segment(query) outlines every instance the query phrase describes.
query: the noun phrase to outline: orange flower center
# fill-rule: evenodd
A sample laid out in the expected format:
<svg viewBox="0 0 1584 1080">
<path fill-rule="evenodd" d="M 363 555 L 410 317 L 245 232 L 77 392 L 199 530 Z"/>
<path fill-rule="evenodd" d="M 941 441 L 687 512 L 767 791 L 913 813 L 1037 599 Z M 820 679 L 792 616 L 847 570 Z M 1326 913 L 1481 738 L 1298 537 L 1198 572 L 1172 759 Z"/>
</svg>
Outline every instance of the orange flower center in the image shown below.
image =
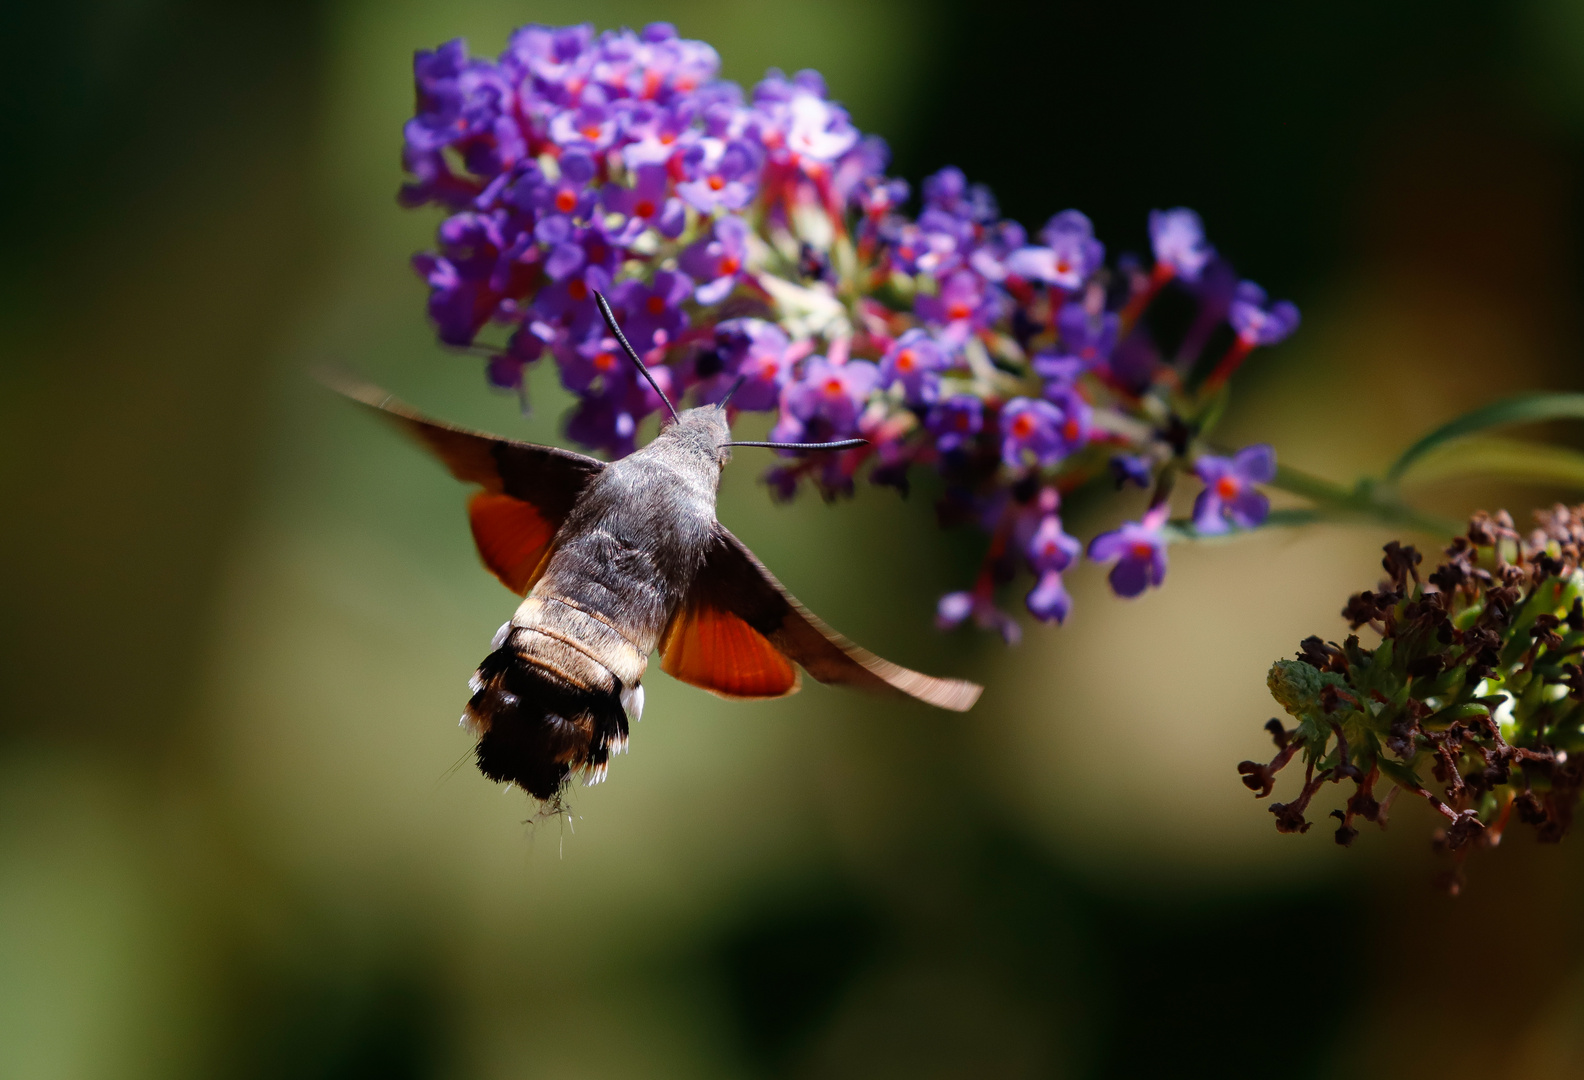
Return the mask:
<svg viewBox="0 0 1584 1080">
<path fill-rule="evenodd" d="M 741 264 L 740 259 L 734 256 L 725 256 L 720 259 L 718 267 L 720 276 L 724 276 L 735 274 L 740 268 Z"/>
<path fill-rule="evenodd" d="M 616 364 L 616 356 L 612 353 L 608 351 L 602 351 L 594 356 L 593 363 L 594 367 L 599 371 L 603 373 L 608 372 L 614 368 Z"/>
<path fill-rule="evenodd" d="M 556 195 L 554 202 L 557 209 L 564 213 L 570 213 L 575 207 L 577 203 L 577 198 L 574 192 L 568 189 L 561 189 Z"/>
<path fill-rule="evenodd" d="M 1011 425 L 1013 435 L 1020 439 L 1026 439 L 1034 432 L 1036 425 L 1035 419 L 1030 414 L 1025 412 L 1015 417 Z"/>
<path fill-rule="evenodd" d="M 635 215 L 642 218 L 646 218 L 650 217 L 655 213 L 656 207 L 653 201 L 647 200 L 640 200 L 635 206 Z"/>
<path fill-rule="evenodd" d="M 835 397 L 843 395 L 844 387 L 842 380 L 838 378 L 833 377 L 826 380 L 824 387 L 825 394 Z"/>
<path fill-rule="evenodd" d="M 917 367 L 917 359 L 913 350 L 909 349 L 904 349 L 898 355 L 896 359 L 896 364 L 897 370 L 905 374 L 910 373 Z"/>
<path fill-rule="evenodd" d="M 1235 478 L 1227 476 L 1219 479 L 1215 486 L 1216 494 L 1223 499 L 1231 499 L 1237 496 L 1241 490 L 1241 485 Z"/>
<path fill-rule="evenodd" d="M 1136 542 L 1130 546 L 1129 551 L 1133 558 L 1142 560 L 1152 558 L 1154 554 L 1154 549 L 1150 544 L 1142 542 Z"/>
<path fill-rule="evenodd" d="M 646 308 L 651 315 L 658 316 L 662 314 L 665 310 L 666 306 L 664 299 L 657 295 L 649 297 L 646 302 Z"/>
<path fill-rule="evenodd" d="M 962 320 L 968 318 L 970 311 L 970 307 L 966 304 L 958 302 L 951 305 L 947 308 L 948 318 L 953 321 Z"/>
<path fill-rule="evenodd" d="M 580 279 L 576 279 L 569 283 L 568 292 L 571 297 L 574 301 L 582 301 L 588 298 L 589 291 L 585 282 Z"/>
<path fill-rule="evenodd" d="M 1075 419 L 1069 419 L 1065 421 L 1062 429 L 1064 438 L 1069 441 L 1075 441 L 1079 438 L 1080 430 L 1079 425 Z"/>
<path fill-rule="evenodd" d="M 601 128 L 597 125 L 587 125 L 580 129 L 580 133 L 587 139 L 591 141 L 597 140 L 601 133 Z"/>
</svg>

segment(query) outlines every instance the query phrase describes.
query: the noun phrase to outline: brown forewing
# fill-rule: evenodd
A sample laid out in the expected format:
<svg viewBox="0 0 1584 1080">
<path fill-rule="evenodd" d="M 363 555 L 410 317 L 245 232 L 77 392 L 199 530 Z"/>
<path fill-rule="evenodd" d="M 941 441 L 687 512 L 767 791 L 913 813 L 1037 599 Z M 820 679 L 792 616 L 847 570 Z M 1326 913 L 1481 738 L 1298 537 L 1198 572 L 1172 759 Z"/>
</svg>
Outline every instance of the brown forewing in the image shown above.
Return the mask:
<svg viewBox="0 0 1584 1080">
<path fill-rule="evenodd" d="M 439 457 L 457 479 L 481 485 L 488 491 L 506 494 L 535 506 L 550 522 L 559 527 L 593 476 L 607 467 L 599 460 L 562 449 L 509 440 L 440 423 L 426 417 L 374 385 L 342 376 L 324 376 L 326 382 L 339 392 L 367 406 L 402 429 Z"/>
<path fill-rule="evenodd" d="M 713 609 L 736 617 L 819 681 L 873 691 L 898 691 L 935 706 L 955 711 L 971 709 L 983 688 L 967 681 L 927 676 L 878 657 L 836 633 L 798 602 L 731 531 L 716 523 L 715 536 L 684 605 L 683 613 Z M 728 686 L 739 680 L 738 674 L 728 670 L 709 676 Z M 725 653 L 713 662 L 726 664 Z M 715 689 L 700 678 L 695 683 Z"/>
</svg>

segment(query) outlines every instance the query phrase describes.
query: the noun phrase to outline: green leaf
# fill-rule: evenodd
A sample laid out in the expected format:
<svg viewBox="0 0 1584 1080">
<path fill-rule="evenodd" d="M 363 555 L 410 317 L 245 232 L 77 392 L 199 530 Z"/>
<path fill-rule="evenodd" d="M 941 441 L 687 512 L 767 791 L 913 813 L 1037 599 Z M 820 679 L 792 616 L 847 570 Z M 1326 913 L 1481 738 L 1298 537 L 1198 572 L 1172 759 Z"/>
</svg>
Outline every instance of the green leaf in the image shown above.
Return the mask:
<svg viewBox="0 0 1584 1080">
<path fill-rule="evenodd" d="M 1584 488 L 1584 453 L 1569 448 L 1490 436 L 1472 436 L 1448 442 L 1422 455 L 1412 463 L 1403 479 L 1418 483 L 1477 476 Z"/>
<path fill-rule="evenodd" d="M 1410 446 L 1387 471 L 1387 480 L 1397 481 L 1415 461 L 1443 444 L 1488 428 L 1562 418 L 1584 419 L 1584 393 L 1534 393 L 1507 399 L 1469 412 L 1432 431 Z"/>
<path fill-rule="evenodd" d="M 1434 725 L 1438 728 L 1460 721 L 1472 719 L 1489 715 L 1489 709 L 1484 705 L 1472 702 L 1468 702 L 1450 706 L 1434 714 L 1423 722 L 1428 725 Z"/>
<path fill-rule="evenodd" d="M 1375 759 L 1382 772 L 1387 778 L 1411 791 L 1423 790 L 1424 785 L 1410 764 L 1404 763 L 1382 756 Z"/>
</svg>

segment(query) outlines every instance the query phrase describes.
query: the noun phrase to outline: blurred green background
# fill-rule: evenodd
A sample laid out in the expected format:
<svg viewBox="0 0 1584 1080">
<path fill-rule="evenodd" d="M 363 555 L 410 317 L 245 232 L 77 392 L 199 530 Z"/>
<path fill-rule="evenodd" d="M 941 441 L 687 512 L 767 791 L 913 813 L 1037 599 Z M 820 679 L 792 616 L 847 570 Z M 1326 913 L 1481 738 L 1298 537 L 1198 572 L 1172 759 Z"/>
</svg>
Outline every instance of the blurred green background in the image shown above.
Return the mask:
<svg viewBox="0 0 1584 1080">
<path fill-rule="evenodd" d="M 1284 460 L 1342 480 L 1379 465 L 1429 423 L 1518 388 L 1578 388 L 1584 230 L 1584 6 L 1575 0 L 1136 4 L 679 0 L 581 3 L 127 0 L 12 3 L 3 6 L 0 374 L 0 1077 L 1139 1077 L 1564 1077 L 1584 1075 L 1584 866 L 1577 839 L 1545 849 L 1521 832 L 1475 859 L 1461 899 L 1434 891 L 1429 813 L 1410 805 L 1344 852 L 1320 829 L 1283 838 L 1235 777 L 1238 759 L 1267 756 L 1265 668 L 1310 632 L 1338 636 L 1346 593 L 1374 584 L 1381 531 L 1328 529 L 1174 552 L 1166 589 L 1129 604 L 1110 599 L 1093 567 L 1074 574 L 1075 616 L 1013 648 L 929 627 L 935 596 L 968 580 L 981 540 L 935 530 L 928 498 L 867 489 L 851 504 L 771 506 L 748 459 L 727 473 L 720 514 L 815 611 L 886 657 L 990 686 L 966 718 L 811 687 L 775 704 L 730 704 L 653 675 L 647 715 L 605 786 L 574 794 L 574 819 L 525 825 L 531 807 L 475 775 L 458 715 L 467 677 L 514 601 L 475 563 L 456 485 L 421 454 L 307 380 L 310 365 L 345 362 L 441 417 L 550 442 L 565 400 L 548 370 L 536 373 L 534 417 L 484 390 L 477 364 L 435 347 L 407 256 L 427 242 L 436 217 L 397 210 L 399 127 L 411 108 L 410 53 L 460 34 L 492 54 L 519 23 L 592 21 L 601 27 L 666 19 L 718 46 L 729 78 L 814 65 L 864 128 L 887 136 L 908 179 L 957 162 L 1028 226 L 1075 204 L 1114 249 L 1141 248 L 1150 207 L 1192 204 L 1242 271 L 1302 305 L 1305 327 L 1241 379 L 1228 439 L 1274 441 Z M 1465 486 L 1422 493 L 1448 514 L 1503 503 L 1519 511 L 1569 493 Z M 1073 512 L 1086 536 L 1136 507 L 1109 502 Z"/>
</svg>

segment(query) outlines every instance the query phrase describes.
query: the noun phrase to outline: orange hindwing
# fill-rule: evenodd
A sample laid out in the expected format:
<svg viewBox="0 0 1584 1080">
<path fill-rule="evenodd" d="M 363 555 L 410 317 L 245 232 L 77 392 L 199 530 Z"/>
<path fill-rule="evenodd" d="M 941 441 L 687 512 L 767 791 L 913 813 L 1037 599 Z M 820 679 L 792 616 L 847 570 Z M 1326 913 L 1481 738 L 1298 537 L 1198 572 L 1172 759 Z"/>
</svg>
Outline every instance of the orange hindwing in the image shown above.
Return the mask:
<svg viewBox="0 0 1584 1080">
<path fill-rule="evenodd" d="M 481 558 L 490 571 L 509 588 L 520 595 L 526 595 L 543 572 L 556 528 L 533 504 L 505 495 L 486 491 L 475 494 L 469 502 L 469 515 L 473 535 Z"/>
<path fill-rule="evenodd" d="M 662 644 L 662 670 L 682 681 L 729 698 L 772 698 L 786 695 L 798 689 L 798 675 L 791 661 L 761 634 L 732 612 L 705 605 L 692 605 L 678 613 Z"/>
</svg>

